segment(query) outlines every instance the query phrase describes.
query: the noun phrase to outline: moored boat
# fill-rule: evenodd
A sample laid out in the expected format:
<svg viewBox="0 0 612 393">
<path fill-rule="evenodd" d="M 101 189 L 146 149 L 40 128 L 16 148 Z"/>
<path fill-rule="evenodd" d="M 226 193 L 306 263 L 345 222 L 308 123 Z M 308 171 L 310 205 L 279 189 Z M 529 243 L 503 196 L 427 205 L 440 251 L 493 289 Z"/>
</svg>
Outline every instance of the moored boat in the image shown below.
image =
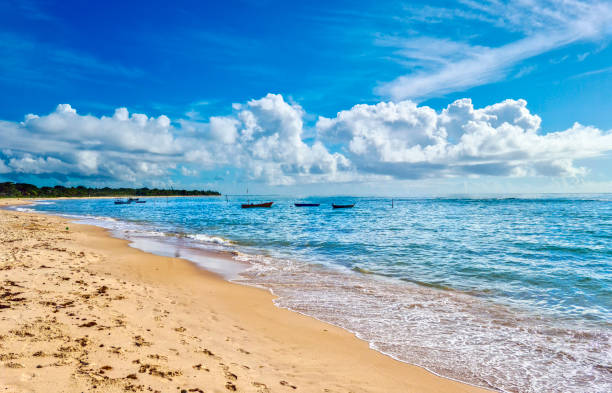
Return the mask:
<svg viewBox="0 0 612 393">
<path fill-rule="evenodd" d="M 332 203 L 333 210 L 334 209 L 351 208 L 353 208 L 355 204 L 334 204 Z"/>
<path fill-rule="evenodd" d="M 242 208 L 269 208 L 272 206 L 273 202 L 264 202 L 266 203 L 261 203 L 257 204 L 253 203 L 242 204 L 241 207 Z"/>
<path fill-rule="evenodd" d="M 114 204 L 119 205 L 135 203 L 146 203 L 146 201 L 139 200 L 139 198 L 131 198 L 131 197 L 126 200 L 116 199 L 114 202 Z"/>
<path fill-rule="evenodd" d="M 295 207 L 317 207 L 321 205 L 318 203 L 294 203 Z"/>
</svg>

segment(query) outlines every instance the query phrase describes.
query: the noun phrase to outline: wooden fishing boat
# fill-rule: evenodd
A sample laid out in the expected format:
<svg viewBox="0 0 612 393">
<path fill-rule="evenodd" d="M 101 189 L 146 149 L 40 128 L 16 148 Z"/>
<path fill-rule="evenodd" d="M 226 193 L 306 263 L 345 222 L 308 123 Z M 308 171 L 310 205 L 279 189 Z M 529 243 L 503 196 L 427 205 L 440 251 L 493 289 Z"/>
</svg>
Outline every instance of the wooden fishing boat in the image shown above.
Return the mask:
<svg viewBox="0 0 612 393">
<path fill-rule="evenodd" d="M 120 205 L 127 204 L 131 203 L 129 201 L 119 200 L 115 200 L 114 203 L 116 205 Z"/>
<path fill-rule="evenodd" d="M 272 206 L 273 202 L 264 202 L 266 203 L 261 203 L 257 204 L 253 203 L 242 204 L 241 207 L 242 208 L 269 208 Z"/>
<path fill-rule="evenodd" d="M 295 207 L 317 207 L 321 205 L 318 203 L 294 203 Z"/>
<path fill-rule="evenodd" d="M 332 203 L 333 210 L 334 209 L 351 208 L 353 208 L 355 204 L 334 204 Z"/>
</svg>

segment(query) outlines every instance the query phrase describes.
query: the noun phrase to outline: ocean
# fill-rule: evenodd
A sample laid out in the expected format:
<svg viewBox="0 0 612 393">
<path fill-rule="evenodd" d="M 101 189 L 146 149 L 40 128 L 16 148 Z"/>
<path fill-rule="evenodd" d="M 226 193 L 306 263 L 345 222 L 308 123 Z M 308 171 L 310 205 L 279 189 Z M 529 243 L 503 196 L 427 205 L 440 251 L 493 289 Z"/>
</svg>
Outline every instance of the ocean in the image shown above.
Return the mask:
<svg viewBox="0 0 612 393">
<path fill-rule="evenodd" d="M 176 198 L 145 198 L 146 204 L 114 205 L 112 199 L 42 201 L 25 209 L 64 215 L 78 222 L 107 227 L 113 235 L 130 240 L 134 247 L 164 255 L 185 257 L 233 281 L 266 288 L 279 296 L 275 304 L 351 330 L 373 348 L 397 359 L 424 367 L 439 375 L 506 392 L 612 392 L 612 194 L 596 195 L 533 195 L 408 198 L 391 198 L 326 197 L 294 198 L 275 196 L 250 196 L 251 202 L 275 201 L 271 209 L 240 209 L 244 197 Z M 234 262 L 206 257 L 212 252 L 231 253 Z M 357 203 L 353 209 L 331 209 L 331 203 Z M 294 207 L 293 202 L 321 203 L 320 207 Z"/>
</svg>

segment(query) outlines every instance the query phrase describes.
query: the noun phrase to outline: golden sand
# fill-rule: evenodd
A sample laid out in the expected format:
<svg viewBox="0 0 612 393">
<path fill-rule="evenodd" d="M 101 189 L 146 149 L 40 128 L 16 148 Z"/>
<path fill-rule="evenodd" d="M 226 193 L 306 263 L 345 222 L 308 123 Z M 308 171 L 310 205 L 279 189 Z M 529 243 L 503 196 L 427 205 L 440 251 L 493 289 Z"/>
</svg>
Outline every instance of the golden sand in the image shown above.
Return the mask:
<svg viewBox="0 0 612 393">
<path fill-rule="evenodd" d="M 396 361 L 369 348 L 367 344 L 347 331 L 273 305 L 273 296 L 266 291 L 227 282 L 185 260 L 156 256 L 129 247 L 126 241 L 110 237 L 102 228 L 74 224 L 55 216 L 0 210 L 0 392 L 344 392 L 483 392 L 488 391 L 437 376 L 421 368 Z M 3 200 L 0 205 L 19 203 L 14 200 Z"/>
</svg>

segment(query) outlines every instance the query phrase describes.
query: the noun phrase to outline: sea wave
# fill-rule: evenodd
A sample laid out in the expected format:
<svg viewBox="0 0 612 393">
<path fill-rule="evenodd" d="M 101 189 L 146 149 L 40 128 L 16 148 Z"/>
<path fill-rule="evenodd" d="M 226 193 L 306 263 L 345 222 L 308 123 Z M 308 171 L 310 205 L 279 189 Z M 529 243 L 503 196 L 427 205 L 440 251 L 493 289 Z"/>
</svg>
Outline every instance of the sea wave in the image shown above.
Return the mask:
<svg viewBox="0 0 612 393">
<path fill-rule="evenodd" d="M 276 259 L 267 256 L 241 254 L 235 258 L 251 263 L 251 268 L 245 272 L 239 282 L 270 289 L 278 297 L 274 302 L 279 306 L 299 312 L 350 330 L 374 348 L 399 360 L 424 367 L 438 374 L 448 376 L 480 386 L 511 392 L 571 392 L 608 393 L 612 387 L 606 366 L 610 364 L 612 347 L 612 334 L 603 327 L 582 325 L 576 321 L 561 323 L 509 307 L 489 302 L 480 297 L 416 282 L 412 285 L 403 284 L 392 278 L 378 276 L 372 279 L 372 275 L 357 268 L 352 272 L 328 269 L 323 266 L 315 268 L 310 264 Z"/>
<path fill-rule="evenodd" d="M 188 234 L 187 237 L 188 237 L 195 240 L 207 243 L 211 243 L 221 245 L 231 245 L 232 243 L 231 241 L 218 236 L 213 236 L 199 233 L 197 234 Z"/>
</svg>

